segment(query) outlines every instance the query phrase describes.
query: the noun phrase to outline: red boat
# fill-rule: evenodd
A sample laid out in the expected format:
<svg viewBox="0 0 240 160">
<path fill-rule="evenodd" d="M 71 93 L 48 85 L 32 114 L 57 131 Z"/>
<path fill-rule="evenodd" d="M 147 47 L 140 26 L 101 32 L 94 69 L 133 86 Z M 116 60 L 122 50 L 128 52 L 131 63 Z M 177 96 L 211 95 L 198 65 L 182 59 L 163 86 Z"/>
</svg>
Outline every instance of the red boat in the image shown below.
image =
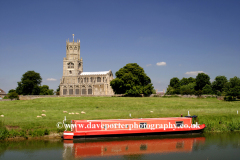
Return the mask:
<svg viewBox="0 0 240 160">
<path fill-rule="evenodd" d="M 193 148 L 205 143 L 205 137 L 195 137 L 191 138 L 176 138 L 154 139 L 148 139 L 124 140 L 116 141 L 84 142 L 80 142 L 72 140 L 64 140 L 64 146 L 63 159 L 71 159 L 71 157 L 78 158 L 92 157 L 99 156 L 97 157 L 113 156 L 126 155 L 157 154 L 166 154 L 174 152 L 178 153 L 183 152 L 187 153 L 192 152 Z"/>
<path fill-rule="evenodd" d="M 64 126 L 71 128 L 71 131 L 64 131 L 63 136 L 64 139 L 83 138 L 99 137 L 114 136 L 118 137 L 121 136 L 143 135 L 152 134 L 156 135 L 160 134 L 177 133 L 179 134 L 188 132 L 192 133 L 193 132 L 200 132 L 205 128 L 205 124 L 199 125 L 196 121 L 197 116 L 185 116 L 187 117 L 182 117 L 160 118 L 150 118 L 128 119 L 118 119 L 96 120 L 72 120 L 72 123 Z M 194 123 L 195 120 L 195 125 Z"/>
</svg>

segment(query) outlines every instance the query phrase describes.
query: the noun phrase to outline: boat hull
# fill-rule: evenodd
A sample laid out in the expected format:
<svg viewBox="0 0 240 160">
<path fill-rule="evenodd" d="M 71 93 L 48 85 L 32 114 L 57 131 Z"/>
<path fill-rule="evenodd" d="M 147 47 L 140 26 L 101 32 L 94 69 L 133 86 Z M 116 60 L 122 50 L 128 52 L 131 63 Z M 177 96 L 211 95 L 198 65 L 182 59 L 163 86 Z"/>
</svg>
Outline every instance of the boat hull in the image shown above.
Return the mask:
<svg viewBox="0 0 240 160">
<path fill-rule="evenodd" d="M 159 118 L 137 119 L 133 119 L 111 120 L 78 120 L 72 121 L 72 131 L 66 131 L 62 134 L 64 139 L 83 138 L 88 138 L 107 137 L 111 137 L 134 136 L 138 136 L 157 135 L 176 134 L 197 133 L 201 132 L 206 127 L 205 124 L 200 125 L 196 124 L 192 124 L 192 119 L 183 117 L 176 117 L 172 118 Z M 115 127 L 105 128 L 106 124 L 111 125 L 115 124 Z M 180 122 L 185 125 L 180 127 L 176 125 Z M 149 124 L 144 127 L 140 127 L 141 124 Z M 127 127 L 116 127 L 116 125 L 120 126 L 123 125 Z M 156 127 L 150 127 L 154 125 Z M 102 127 L 95 127 L 100 126 Z"/>
</svg>

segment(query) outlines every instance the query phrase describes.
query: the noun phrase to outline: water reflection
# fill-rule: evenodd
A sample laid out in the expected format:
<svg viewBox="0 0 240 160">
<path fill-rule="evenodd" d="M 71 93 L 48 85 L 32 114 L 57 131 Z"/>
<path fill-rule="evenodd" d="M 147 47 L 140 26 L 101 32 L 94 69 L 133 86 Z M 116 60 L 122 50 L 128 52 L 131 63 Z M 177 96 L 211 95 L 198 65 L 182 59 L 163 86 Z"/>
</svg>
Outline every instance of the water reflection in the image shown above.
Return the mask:
<svg viewBox="0 0 240 160">
<path fill-rule="evenodd" d="M 205 140 L 205 137 L 196 137 L 192 138 L 176 138 L 154 139 L 147 139 L 125 140 L 108 141 L 94 142 L 82 142 L 70 140 L 64 140 L 64 148 L 63 159 L 69 159 L 70 157 L 75 158 L 94 157 L 117 156 L 123 155 L 128 156 L 134 155 L 135 158 L 143 154 L 160 154 L 158 153 L 165 154 L 174 152 L 176 153 L 183 152 L 187 153 L 188 152 L 192 152 L 193 148 L 195 148 L 200 144 L 204 144 Z"/>
<path fill-rule="evenodd" d="M 121 160 L 125 159 L 138 160 L 157 160 L 162 159 L 166 160 L 181 159 L 186 160 L 184 159 L 204 160 L 202 159 L 215 160 L 224 159 L 239 160 L 240 154 L 240 132 L 228 132 L 224 133 L 218 133 L 206 134 L 195 137 L 188 135 L 180 137 L 151 137 L 153 138 L 145 137 L 140 137 L 136 138 L 132 137 L 129 139 L 101 140 L 90 141 L 86 142 L 80 141 L 76 141 L 48 140 L 36 140 L 14 141 L 0 141 L 0 160 L 6 160 L 45 159 L 43 160 L 52 159 L 67 159 L 65 160 L 77 159 L 106 160 L 117 159 Z"/>
</svg>

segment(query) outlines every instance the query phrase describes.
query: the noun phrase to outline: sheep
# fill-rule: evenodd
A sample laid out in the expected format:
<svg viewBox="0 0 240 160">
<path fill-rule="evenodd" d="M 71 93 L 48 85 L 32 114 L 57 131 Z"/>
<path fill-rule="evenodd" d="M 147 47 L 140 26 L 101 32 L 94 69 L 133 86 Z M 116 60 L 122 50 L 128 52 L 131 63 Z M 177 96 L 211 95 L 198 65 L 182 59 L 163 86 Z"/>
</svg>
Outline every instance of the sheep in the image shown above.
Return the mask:
<svg viewBox="0 0 240 160">
<path fill-rule="evenodd" d="M 74 114 L 73 111 L 72 114 Z"/>
<path fill-rule="evenodd" d="M 1 115 L 1 117 L 4 117 L 4 115 Z"/>
<path fill-rule="evenodd" d="M 37 116 L 37 118 L 41 118 L 43 116 Z"/>
<path fill-rule="evenodd" d="M 67 111 L 63 111 L 63 113 L 67 113 Z"/>
<path fill-rule="evenodd" d="M 44 110 L 42 110 L 42 112 L 47 112 Z"/>
<path fill-rule="evenodd" d="M 71 114 L 73 113 L 68 113 Z"/>
<path fill-rule="evenodd" d="M 153 111 L 150 111 L 150 113 L 153 113 Z"/>
<path fill-rule="evenodd" d="M 41 114 L 43 116 L 47 116 L 45 114 Z"/>
<path fill-rule="evenodd" d="M 81 111 L 81 114 L 87 114 L 83 111 Z"/>
<path fill-rule="evenodd" d="M 78 113 L 76 112 L 76 114 L 80 114 Z"/>
</svg>

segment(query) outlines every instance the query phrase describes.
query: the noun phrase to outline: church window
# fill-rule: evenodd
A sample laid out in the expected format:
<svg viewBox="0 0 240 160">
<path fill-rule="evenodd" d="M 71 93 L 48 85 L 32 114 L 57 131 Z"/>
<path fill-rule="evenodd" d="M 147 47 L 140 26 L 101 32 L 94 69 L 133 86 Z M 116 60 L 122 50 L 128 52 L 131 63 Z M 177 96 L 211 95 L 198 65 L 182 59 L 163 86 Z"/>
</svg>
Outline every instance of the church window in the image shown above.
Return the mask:
<svg viewBox="0 0 240 160">
<path fill-rule="evenodd" d="M 78 70 L 81 66 L 81 63 L 78 64 Z"/>
<path fill-rule="evenodd" d="M 88 94 L 91 95 L 92 93 L 92 87 L 90 85 L 88 88 Z"/>
<path fill-rule="evenodd" d="M 73 89 L 69 89 L 69 95 L 72 95 L 73 93 Z"/>
<path fill-rule="evenodd" d="M 68 64 L 68 68 L 74 68 L 74 63 L 70 62 Z"/>
<path fill-rule="evenodd" d="M 75 92 L 77 96 L 79 93 L 79 89 L 76 89 Z"/>
<path fill-rule="evenodd" d="M 97 77 L 97 82 L 101 82 L 101 77 Z"/>
<path fill-rule="evenodd" d="M 92 82 L 93 78 L 91 76 L 90 78 L 90 82 Z"/>
<path fill-rule="evenodd" d="M 67 93 L 67 89 L 63 89 L 63 95 L 66 95 Z"/>
</svg>

